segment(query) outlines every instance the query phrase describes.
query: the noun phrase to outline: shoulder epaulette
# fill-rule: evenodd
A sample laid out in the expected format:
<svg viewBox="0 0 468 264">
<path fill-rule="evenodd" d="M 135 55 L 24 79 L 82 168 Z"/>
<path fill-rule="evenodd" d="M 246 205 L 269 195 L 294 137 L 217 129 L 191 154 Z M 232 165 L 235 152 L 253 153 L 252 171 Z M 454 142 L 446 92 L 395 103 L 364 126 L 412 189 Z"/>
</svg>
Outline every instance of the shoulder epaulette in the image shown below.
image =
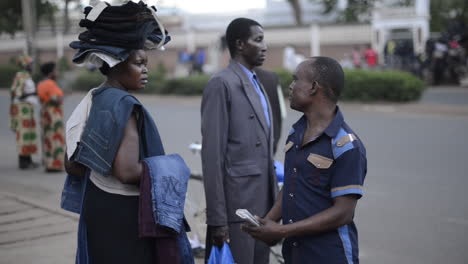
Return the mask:
<svg viewBox="0 0 468 264">
<path fill-rule="evenodd" d="M 332 147 L 334 159 L 336 159 L 340 156 L 347 151 L 353 149 L 355 145 L 351 143 L 356 140 L 357 140 L 357 138 L 354 134 L 348 133 L 342 128 L 341 128 L 339 132 L 337 134 L 332 140 L 331 145 L 332 143 Z"/>
</svg>

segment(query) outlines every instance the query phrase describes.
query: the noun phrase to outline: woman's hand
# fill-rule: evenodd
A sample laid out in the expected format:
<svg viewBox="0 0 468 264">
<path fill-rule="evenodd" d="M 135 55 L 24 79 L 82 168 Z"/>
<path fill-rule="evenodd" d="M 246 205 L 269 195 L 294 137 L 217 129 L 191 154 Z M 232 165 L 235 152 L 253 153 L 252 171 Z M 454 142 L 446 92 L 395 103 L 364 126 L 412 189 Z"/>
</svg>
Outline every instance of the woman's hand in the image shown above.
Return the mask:
<svg viewBox="0 0 468 264">
<path fill-rule="evenodd" d="M 84 177 L 86 173 L 86 169 L 88 169 L 83 165 L 77 162 L 75 162 L 69 161 L 67 153 L 65 153 L 64 162 L 65 167 L 65 171 L 70 175 L 75 176 Z"/>
</svg>

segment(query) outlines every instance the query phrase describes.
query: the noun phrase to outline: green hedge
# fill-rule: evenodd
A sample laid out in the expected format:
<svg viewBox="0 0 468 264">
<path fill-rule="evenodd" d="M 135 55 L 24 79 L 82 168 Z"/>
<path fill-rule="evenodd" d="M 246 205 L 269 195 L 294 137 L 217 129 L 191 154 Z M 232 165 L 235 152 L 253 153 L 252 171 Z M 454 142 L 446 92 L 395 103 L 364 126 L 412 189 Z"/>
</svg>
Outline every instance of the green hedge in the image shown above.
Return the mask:
<svg viewBox="0 0 468 264">
<path fill-rule="evenodd" d="M 395 71 L 376 71 L 354 70 L 347 70 L 345 73 L 345 88 L 341 97 L 345 100 L 376 101 L 393 101 L 400 102 L 413 101 L 419 99 L 425 89 L 425 83 L 410 73 Z"/>
<path fill-rule="evenodd" d="M 411 101 L 419 99 L 425 88 L 423 81 L 408 73 L 393 71 L 376 71 L 354 70 L 345 70 L 345 76 L 346 80 L 345 87 L 341 97 L 342 100 L 373 101 L 393 101 L 400 102 Z M 202 94 L 204 88 L 210 77 L 205 75 L 195 75 L 181 78 L 165 79 L 165 72 L 160 69 L 150 73 L 148 86 L 141 92 L 146 93 L 186 95 L 198 95 Z M 98 72 L 91 73 L 83 71 L 73 83 L 71 88 L 79 90 L 87 90 L 100 84 L 105 78 Z M 292 80 L 292 74 L 284 70 L 274 70 L 278 74 L 285 97 L 289 94 L 288 88 Z"/>
<path fill-rule="evenodd" d="M 8 90 L 11 86 L 14 78 L 16 74 L 19 70 L 19 68 L 13 65 L 9 64 L 4 64 L 6 65 L 0 65 L 0 88 L 8 88 Z"/>
<path fill-rule="evenodd" d="M 278 76 L 280 85 L 281 85 L 283 93 L 283 95 L 287 97 L 289 93 L 289 87 L 293 79 L 292 77 L 292 73 L 289 72 L 289 71 L 282 69 L 275 69 L 273 70 Z"/>
<path fill-rule="evenodd" d="M 77 77 L 71 84 L 71 86 L 72 90 L 77 91 L 87 91 L 100 85 L 105 79 L 105 77 L 101 74 L 99 70 L 96 70 L 92 72 L 85 70 L 81 70 Z"/>
<path fill-rule="evenodd" d="M 410 73 L 395 71 L 377 71 L 355 70 L 345 70 L 345 87 L 340 100 L 374 101 L 395 101 L 400 102 L 413 101 L 419 99 L 425 88 L 425 83 Z M 289 94 L 288 88 L 292 80 L 292 74 L 285 70 L 279 69 L 274 71 L 278 74 L 285 97 Z"/>
<path fill-rule="evenodd" d="M 210 77 L 205 75 L 195 75 L 186 77 L 170 79 L 166 81 L 164 88 L 162 92 L 164 94 L 190 95 L 201 95 L 206 84 L 207 84 Z"/>
</svg>

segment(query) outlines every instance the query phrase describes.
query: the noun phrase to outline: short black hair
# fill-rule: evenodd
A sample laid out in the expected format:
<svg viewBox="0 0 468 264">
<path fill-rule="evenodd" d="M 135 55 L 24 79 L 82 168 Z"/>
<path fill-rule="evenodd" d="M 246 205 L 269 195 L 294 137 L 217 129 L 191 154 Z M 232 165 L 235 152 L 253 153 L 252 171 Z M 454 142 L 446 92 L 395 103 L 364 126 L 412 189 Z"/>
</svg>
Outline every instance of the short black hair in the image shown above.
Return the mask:
<svg viewBox="0 0 468 264">
<path fill-rule="evenodd" d="M 43 64 L 42 64 L 40 68 L 41 72 L 44 76 L 47 76 L 55 70 L 55 63 L 53 62 L 48 62 Z"/>
<path fill-rule="evenodd" d="M 331 58 L 327 57 L 322 57 L 313 57 L 309 58 L 309 68 L 312 74 L 313 79 L 319 83 L 319 85 L 325 88 L 325 94 L 327 98 L 331 101 L 335 103 L 337 102 L 344 87 L 345 78 L 344 76 L 344 72 L 340 64 L 335 60 Z"/>
<path fill-rule="evenodd" d="M 251 19 L 245 18 L 236 18 L 229 24 L 226 30 L 226 37 L 227 45 L 232 59 L 236 53 L 236 40 L 240 39 L 241 41 L 245 41 L 249 38 L 251 34 L 251 29 L 250 31 L 251 26 L 258 26 L 263 27 L 256 21 Z"/>
</svg>

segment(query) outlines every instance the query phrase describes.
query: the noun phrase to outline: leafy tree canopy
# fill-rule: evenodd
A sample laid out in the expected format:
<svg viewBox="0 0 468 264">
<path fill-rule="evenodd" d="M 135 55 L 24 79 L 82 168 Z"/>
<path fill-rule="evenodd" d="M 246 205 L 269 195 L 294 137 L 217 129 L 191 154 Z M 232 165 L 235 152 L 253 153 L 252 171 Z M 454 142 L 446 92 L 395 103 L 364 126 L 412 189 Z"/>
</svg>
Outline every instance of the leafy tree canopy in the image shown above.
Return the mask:
<svg viewBox="0 0 468 264">
<path fill-rule="evenodd" d="M 20 0 L 0 0 L 0 33 L 6 33 L 12 35 L 14 35 L 15 32 L 23 29 L 22 11 L 21 2 Z M 36 7 L 36 19 L 37 17 L 36 26 L 37 26 L 39 19 L 44 18 L 53 24 L 53 19 L 54 13 L 58 10 L 57 6 L 53 3 L 49 1 L 43 0 L 31 0 L 35 1 Z"/>
</svg>

